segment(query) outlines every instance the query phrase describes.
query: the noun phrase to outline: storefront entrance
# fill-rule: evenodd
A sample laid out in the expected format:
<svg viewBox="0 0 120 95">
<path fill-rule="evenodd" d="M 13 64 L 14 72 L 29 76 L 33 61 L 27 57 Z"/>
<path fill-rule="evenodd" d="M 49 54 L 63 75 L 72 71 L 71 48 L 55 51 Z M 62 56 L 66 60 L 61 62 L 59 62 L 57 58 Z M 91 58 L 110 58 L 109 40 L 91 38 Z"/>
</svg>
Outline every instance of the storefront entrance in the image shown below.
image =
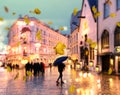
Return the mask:
<svg viewBox="0 0 120 95">
<path fill-rule="evenodd" d="M 103 55 L 102 58 L 102 72 L 108 72 L 110 64 L 110 55 Z"/>
<path fill-rule="evenodd" d="M 120 55 L 118 58 L 118 73 L 120 73 Z"/>
</svg>

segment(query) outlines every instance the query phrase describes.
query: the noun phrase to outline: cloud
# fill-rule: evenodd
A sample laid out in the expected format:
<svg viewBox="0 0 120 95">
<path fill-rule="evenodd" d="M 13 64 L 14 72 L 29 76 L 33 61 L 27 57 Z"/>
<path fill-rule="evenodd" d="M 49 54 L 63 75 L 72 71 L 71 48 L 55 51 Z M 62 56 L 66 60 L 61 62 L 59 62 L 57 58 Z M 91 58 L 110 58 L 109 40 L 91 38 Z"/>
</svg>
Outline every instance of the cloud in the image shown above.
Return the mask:
<svg viewBox="0 0 120 95">
<path fill-rule="evenodd" d="M 14 20 L 8 20 L 10 19 L 2 21 L 0 23 L 0 53 L 5 53 L 6 52 L 6 48 L 8 40 L 7 38 L 8 32 L 10 30 L 5 30 L 5 27 L 10 27 L 12 24 Z"/>
</svg>

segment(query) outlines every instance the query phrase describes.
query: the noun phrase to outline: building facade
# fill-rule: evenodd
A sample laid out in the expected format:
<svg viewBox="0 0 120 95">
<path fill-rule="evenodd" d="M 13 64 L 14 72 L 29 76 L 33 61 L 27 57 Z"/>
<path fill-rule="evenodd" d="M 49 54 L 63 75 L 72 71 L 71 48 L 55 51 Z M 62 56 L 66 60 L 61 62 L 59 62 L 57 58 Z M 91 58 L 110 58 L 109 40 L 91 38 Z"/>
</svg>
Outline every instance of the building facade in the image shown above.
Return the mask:
<svg viewBox="0 0 120 95">
<path fill-rule="evenodd" d="M 63 35 L 57 30 L 55 30 L 51 28 L 46 24 L 36 19 L 36 18 L 26 16 L 19 18 L 11 27 L 8 36 L 8 51 L 7 60 L 11 61 L 12 62 L 14 61 L 18 63 L 19 62 L 23 59 L 25 58 L 29 58 L 29 60 L 35 60 L 33 59 L 38 58 L 45 63 L 48 63 L 53 61 L 56 56 L 56 54 L 54 50 L 54 48 L 58 42 L 62 42 L 63 43 L 67 46 L 67 37 Z M 27 18 L 26 20 L 25 22 L 25 18 Z"/>
<path fill-rule="evenodd" d="M 117 74 L 120 73 L 120 35 L 119 37 L 120 33 L 120 28 L 119 24 L 120 20 L 120 0 L 98 0 L 98 9 L 101 13 L 101 14 L 98 18 L 98 40 L 99 44 L 98 47 L 100 58 L 99 56 L 99 61 L 101 65 L 102 69 L 102 71 L 108 71 L 108 69 L 112 66 L 115 71 Z"/>
<path fill-rule="evenodd" d="M 82 6 L 81 13 L 78 17 L 80 19 L 78 19 L 80 23 L 78 24 L 80 25 L 75 25 L 78 27 L 73 31 L 71 32 L 70 37 L 71 38 L 70 41 L 71 52 L 72 54 L 76 54 L 77 57 L 79 62 L 81 61 L 83 64 L 83 65 L 87 64 L 88 66 L 90 62 L 93 62 L 93 66 L 95 67 L 97 63 L 97 45 L 94 45 L 94 47 L 92 47 L 92 43 L 96 44 L 97 42 L 97 25 L 95 20 L 93 16 L 93 14 L 91 8 L 92 5 L 91 4 L 92 1 L 90 0 L 83 0 Z"/>
</svg>

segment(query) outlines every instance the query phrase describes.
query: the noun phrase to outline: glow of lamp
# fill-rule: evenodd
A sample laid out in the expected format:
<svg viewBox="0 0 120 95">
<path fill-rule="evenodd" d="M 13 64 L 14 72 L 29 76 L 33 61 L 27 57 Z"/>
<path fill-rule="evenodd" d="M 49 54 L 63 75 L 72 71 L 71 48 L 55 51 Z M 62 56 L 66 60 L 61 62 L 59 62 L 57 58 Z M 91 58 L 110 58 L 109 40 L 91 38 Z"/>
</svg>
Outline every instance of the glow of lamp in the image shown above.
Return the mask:
<svg viewBox="0 0 120 95">
<path fill-rule="evenodd" d="M 110 63 L 113 67 L 113 59 L 111 57 L 110 62 Z"/>
<path fill-rule="evenodd" d="M 89 66 L 93 67 L 91 66 L 93 66 L 93 62 L 91 60 L 89 63 Z"/>
</svg>

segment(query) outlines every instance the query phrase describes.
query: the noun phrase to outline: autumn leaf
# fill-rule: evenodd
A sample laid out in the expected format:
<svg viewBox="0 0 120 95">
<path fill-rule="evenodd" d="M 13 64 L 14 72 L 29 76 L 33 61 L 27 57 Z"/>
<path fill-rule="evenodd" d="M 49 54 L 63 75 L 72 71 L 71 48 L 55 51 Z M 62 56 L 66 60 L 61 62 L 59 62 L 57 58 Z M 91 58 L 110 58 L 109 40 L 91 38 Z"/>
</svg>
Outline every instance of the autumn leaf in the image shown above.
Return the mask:
<svg viewBox="0 0 120 95">
<path fill-rule="evenodd" d="M 19 76 L 19 73 L 18 72 L 14 78 L 15 81 Z"/>
<path fill-rule="evenodd" d="M 98 11 L 97 10 L 95 6 L 92 6 L 92 10 L 94 14 Z"/>
<path fill-rule="evenodd" d="M 4 9 L 7 14 L 9 11 L 8 7 L 6 6 L 4 6 Z"/>
<path fill-rule="evenodd" d="M 49 24 L 49 25 L 54 23 L 51 21 L 47 23 Z"/>
<path fill-rule="evenodd" d="M 10 30 L 10 28 L 9 27 L 5 27 L 5 30 Z"/>
<path fill-rule="evenodd" d="M 13 70 L 9 67 L 11 66 L 7 66 L 7 71 L 10 72 Z"/>
<path fill-rule="evenodd" d="M 110 16 L 111 17 L 113 18 L 117 16 L 116 15 L 115 13 L 111 13 Z"/>
<path fill-rule="evenodd" d="M 28 25 L 30 22 L 29 18 L 25 16 L 24 18 L 24 22 Z"/>
<path fill-rule="evenodd" d="M 23 76 L 23 80 L 26 81 L 27 79 L 27 77 L 25 76 Z"/>
<path fill-rule="evenodd" d="M 3 21 L 4 20 L 1 16 L 0 19 L 0 21 Z"/>
<path fill-rule="evenodd" d="M 64 27 L 59 27 L 59 30 L 63 31 L 64 29 Z"/>
<path fill-rule="evenodd" d="M 41 30 L 38 30 L 36 34 L 36 38 L 37 40 L 41 40 Z"/>
<path fill-rule="evenodd" d="M 35 8 L 34 11 L 35 14 L 41 14 L 41 11 L 37 8 Z"/>
<path fill-rule="evenodd" d="M 61 42 L 58 42 L 56 46 L 55 45 L 54 49 L 57 55 L 58 54 L 63 55 L 64 54 L 64 50 L 66 47 L 66 45 Z"/>
<path fill-rule="evenodd" d="M 69 88 L 68 92 L 71 94 L 73 94 L 75 91 L 75 86 L 73 85 L 72 84 Z"/>
<path fill-rule="evenodd" d="M 16 15 L 16 12 L 13 12 L 12 15 Z"/>
<path fill-rule="evenodd" d="M 78 9 L 76 8 L 74 8 L 73 13 L 74 17 L 78 12 Z"/>
<path fill-rule="evenodd" d="M 120 22 L 117 22 L 117 26 L 120 27 Z"/>
</svg>

